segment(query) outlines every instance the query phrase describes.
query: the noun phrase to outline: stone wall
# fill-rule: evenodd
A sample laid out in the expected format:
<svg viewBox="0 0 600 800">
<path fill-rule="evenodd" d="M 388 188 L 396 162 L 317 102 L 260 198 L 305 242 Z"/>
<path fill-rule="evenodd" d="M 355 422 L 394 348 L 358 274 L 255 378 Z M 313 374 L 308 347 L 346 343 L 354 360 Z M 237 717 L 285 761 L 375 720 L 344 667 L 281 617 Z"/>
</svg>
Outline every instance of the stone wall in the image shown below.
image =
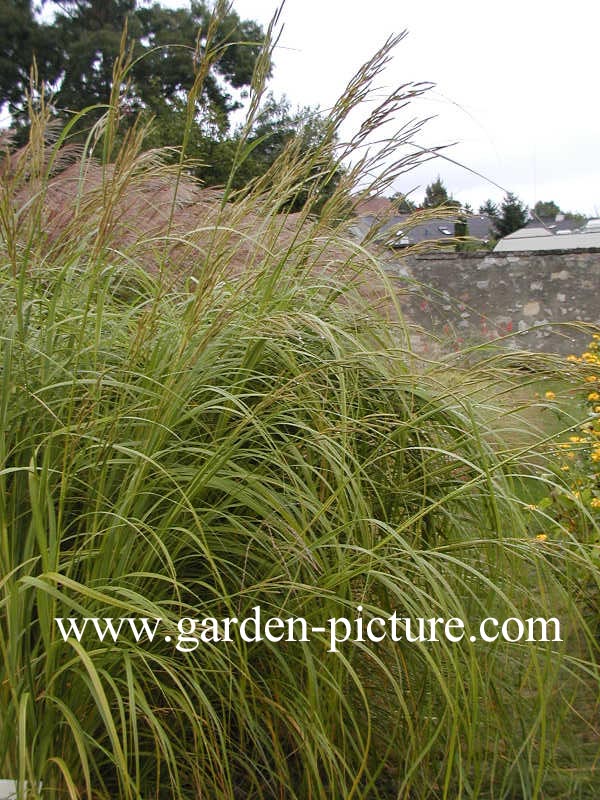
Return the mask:
<svg viewBox="0 0 600 800">
<path fill-rule="evenodd" d="M 405 308 L 409 319 L 439 335 L 446 344 L 452 347 L 467 345 L 504 336 L 506 347 L 567 354 L 580 352 L 590 338 L 588 331 L 574 329 L 564 323 L 575 322 L 600 323 L 600 249 L 562 251 L 481 253 L 434 253 L 403 257 L 399 255 L 387 258 L 385 264 L 387 270 L 395 279 L 401 291 L 406 291 Z"/>
</svg>

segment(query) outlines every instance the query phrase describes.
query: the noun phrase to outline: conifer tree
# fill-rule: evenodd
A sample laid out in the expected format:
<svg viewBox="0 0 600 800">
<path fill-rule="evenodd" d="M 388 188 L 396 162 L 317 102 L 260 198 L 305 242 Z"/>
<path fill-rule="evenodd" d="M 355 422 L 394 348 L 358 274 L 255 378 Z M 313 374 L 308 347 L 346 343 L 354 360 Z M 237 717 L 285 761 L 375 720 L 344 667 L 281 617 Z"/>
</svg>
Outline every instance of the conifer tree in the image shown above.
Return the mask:
<svg viewBox="0 0 600 800">
<path fill-rule="evenodd" d="M 528 218 L 528 209 L 519 199 L 514 193 L 507 193 L 501 205 L 500 216 L 495 220 L 494 225 L 496 235 L 500 238 L 508 235 L 525 226 Z"/>
<path fill-rule="evenodd" d="M 423 203 L 423 207 L 428 209 L 443 206 L 459 207 L 460 205 L 448 192 L 444 184 L 439 175 L 438 178 L 426 187 L 425 196 Z"/>
<path fill-rule="evenodd" d="M 488 216 L 493 217 L 498 217 L 499 213 L 499 209 L 497 205 L 491 199 L 487 199 L 479 208 L 479 214 Z"/>
</svg>

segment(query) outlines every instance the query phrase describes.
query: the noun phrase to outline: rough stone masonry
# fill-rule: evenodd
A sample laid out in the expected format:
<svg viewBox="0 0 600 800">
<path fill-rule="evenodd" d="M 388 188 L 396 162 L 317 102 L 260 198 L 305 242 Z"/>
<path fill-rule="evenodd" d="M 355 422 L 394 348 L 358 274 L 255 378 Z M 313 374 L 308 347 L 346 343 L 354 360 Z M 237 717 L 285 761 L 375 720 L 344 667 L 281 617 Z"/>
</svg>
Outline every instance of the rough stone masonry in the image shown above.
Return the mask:
<svg viewBox="0 0 600 800">
<path fill-rule="evenodd" d="M 435 252 L 427 254 L 390 257 L 385 262 L 386 269 L 401 289 L 408 292 L 405 298 L 406 313 L 410 320 L 440 336 L 443 343 L 451 349 L 503 337 L 505 346 L 514 349 L 567 354 L 581 352 L 589 339 L 590 331 L 575 329 L 564 323 L 582 322 L 600 325 L 600 249 L 585 249 L 546 252 L 454 253 Z"/>
</svg>

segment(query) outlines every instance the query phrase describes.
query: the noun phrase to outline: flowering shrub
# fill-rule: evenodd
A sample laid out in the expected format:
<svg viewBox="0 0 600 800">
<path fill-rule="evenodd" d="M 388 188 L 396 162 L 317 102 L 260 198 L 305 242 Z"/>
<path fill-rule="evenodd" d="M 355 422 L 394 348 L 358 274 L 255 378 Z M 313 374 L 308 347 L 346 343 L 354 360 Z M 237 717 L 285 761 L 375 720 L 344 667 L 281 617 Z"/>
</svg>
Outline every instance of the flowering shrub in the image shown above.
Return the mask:
<svg viewBox="0 0 600 800">
<path fill-rule="evenodd" d="M 596 332 L 588 345 L 588 349 L 580 356 L 571 355 L 566 359 L 571 362 L 582 364 L 597 368 L 597 372 L 585 376 L 584 380 L 589 419 L 581 426 L 582 436 L 570 436 L 566 455 L 573 454 L 578 456 L 587 481 L 584 481 L 588 506 L 595 510 L 600 509 L 600 391 L 600 334 Z M 569 446 L 576 445 L 575 449 Z"/>
<path fill-rule="evenodd" d="M 579 542 L 591 545 L 593 560 L 600 561 L 600 333 L 594 333 L 586 351 L 579 356 L 569 355 L 566 360 L 594 370 L 583 377 L 581 399 L 588 414 L 577 433 L 571 432 L 565 441 L 558 442 L 554 447 L 554 454 L 557 459 L 558 470 L 566 475 L 563 487 L 557 486 L 537 507 L 556 523 L 552 534 L 558 535 L 568 533 L 573 534 Z M 551 402 L 556 399 L 555 392 L 549 391 L 545 393 L 545 399 Z"/>
</svg>

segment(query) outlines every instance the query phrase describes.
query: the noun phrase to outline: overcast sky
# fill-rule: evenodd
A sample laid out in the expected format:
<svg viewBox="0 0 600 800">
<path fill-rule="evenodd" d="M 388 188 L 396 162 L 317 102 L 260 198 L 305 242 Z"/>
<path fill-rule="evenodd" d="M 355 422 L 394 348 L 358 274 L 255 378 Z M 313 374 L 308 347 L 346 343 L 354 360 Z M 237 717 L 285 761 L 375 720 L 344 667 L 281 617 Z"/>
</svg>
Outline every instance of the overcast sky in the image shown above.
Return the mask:
<svg viewBox="0 0 600 800">
<path fill-rule="evenodd" d="M 407 29 L 410 35 L 401 43 L 380 86 L 390 89 L 404 81 L 433 81 L 437 86 L 416 104 L 409 116 L 437 116 L 427 126 L 419 143 L 424 146 L 460 142 L 446 154 L 516 194 L 531 207 L 538 200 L 555 200 L 563 209 L 600 216 L 600 107 L 597 94 L 598 39 L 600 32 L 600 1 L 588 0 L 529 2 L 510 0 L 492 4 L 471 0 L 453 4 L 436 0 L 360 0 L 287 0 L 281 18 L 284 28 L 275 56 L 275 67 L 271 87 L 277 95 L 285 93 L 294 105 L 318 104 L 325 109 L 332 104 L 356 69 L 381 46 L 389 34 Z M 403 192 L 415 187 L 414 200 L 421 201 L 426 185 L 439 174 L 454 197 L 477 208 L 488 197 L 498 201 L 504 192 L 482 179 L 439 159 L 406 176 L 394 187 Z M 242 18 L 252 18 L 266 26 L 278 4 L 275 0 L 235 0 L 234 7 Z"/>
</svg>

